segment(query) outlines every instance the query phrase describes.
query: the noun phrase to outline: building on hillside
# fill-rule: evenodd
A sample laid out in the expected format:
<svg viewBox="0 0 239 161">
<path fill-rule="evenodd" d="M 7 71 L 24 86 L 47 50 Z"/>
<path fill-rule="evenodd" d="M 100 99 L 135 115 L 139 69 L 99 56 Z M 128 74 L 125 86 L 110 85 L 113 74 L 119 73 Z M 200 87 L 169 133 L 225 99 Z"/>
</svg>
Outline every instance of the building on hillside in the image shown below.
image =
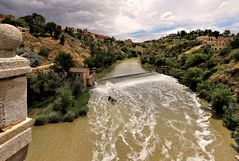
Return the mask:
<svg viewBox="0 0 239 161">
<path fill-rule="evenodd" d="M 96 34 L 97 37 L 102 41 L 103 41 L 109 38 L 109 37 L 104 35 Z"/>
<path fill-rule="evenodd" d="M 210 45 L 212 49 L 213 50 L 217 52 L 224 48 L 228 46 L 230 42 L 230 38 L 221 36 L 217 38 L 215 37 L 204 36 L 201 36 L 196 38 L 197 40 L 198 41 L 202 42 L 202 43 Z"/>
<path fill-rule="evenodd" d="M 0 22 L 7 18 L 15 20 L 16 18 L 16 16 L 12 15 L 8 15 L 0 14 Z"/>
<path fill-rule="evenodd" d="M 83 79 L 83 83 L 84 87 L 91 86 L 93 86 L 96 79 L 96 74 L 95 70 L 90 71 L 89 68 L 80 68 L 72 67 L 74 68 L 70 68 L 69 72 L 70 72 L 79 76 Z"/>
</svg>

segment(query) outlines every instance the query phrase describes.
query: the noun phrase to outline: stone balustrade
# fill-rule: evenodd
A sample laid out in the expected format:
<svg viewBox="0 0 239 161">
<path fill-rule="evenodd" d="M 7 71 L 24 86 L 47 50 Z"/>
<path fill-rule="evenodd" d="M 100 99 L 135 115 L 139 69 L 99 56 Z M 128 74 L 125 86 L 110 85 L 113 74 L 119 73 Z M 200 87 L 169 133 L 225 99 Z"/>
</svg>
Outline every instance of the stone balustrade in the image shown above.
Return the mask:
<svg viewBox="0 0 239 161">
<path fill-rule="evenodd" d="M 28 145 L 31 140 L 31 126 L 33 122 L 31 118 L 27 118 L 27 81 L 26 74 L 30 72 L 31 69 L 29 65 L 30 64 L 28 60 L 24 58 L 20 57 L 16 55 L 16 49 L 21 45 L 22 41 L 22 34 L 18 29 L 13 26 L 5 24 L 0 24 L 0 161 L 21 161 L 25 160 Z"/>
</svg>

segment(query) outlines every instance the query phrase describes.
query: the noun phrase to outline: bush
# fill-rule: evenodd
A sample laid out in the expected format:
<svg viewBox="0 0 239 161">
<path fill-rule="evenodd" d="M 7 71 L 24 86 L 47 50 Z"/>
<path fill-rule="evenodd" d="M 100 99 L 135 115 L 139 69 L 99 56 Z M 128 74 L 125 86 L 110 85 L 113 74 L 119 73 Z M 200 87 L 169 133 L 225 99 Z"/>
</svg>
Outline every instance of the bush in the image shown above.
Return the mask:
<svg viewBox="0 0 239 161">
<path fill-rule="evenodd" d="M 75 66 L 75 61 L 74 61 L 72 56 L 70 54 L 63 52 L 59 52 L 59 53 L 55 59 L 54 61 L 55 65 L 53 67 L 56 73 L 57 72 L 69 72 L 69 70 L 70 68 Z"/>
<path fill-rule="evenodd" d="M 226 64 L 230 63 L 231 59 L 232 59 L 231 56 L 228 56 L 224 58 L 223 62 Z"/>
<path fill-rule="evenodd" d="M 61 121 L 61 114 L 56 112 L 52 112 L 49 114 L 48 121 L 50 123 L 57 123 Z"/>
<path fill-rule="evenodd" d="M 78 112 L 79 116 L 86 116 L 88 111 L 88 108 L 86 104 L 85 106 L 84 106 L 79 109 L 79 114 Z"/>
<path fill-rule="evenodd" d="M 204 63 L 208 58 L 209 57 L 205 54 L 197 53 L 199 54 L 195 54 L 188 57 L 187 58 L 184 66 L 185 66 L 186 69 L 190 67 L 192 67 L 202 64 L 200 63 Z"/>
<path fill-rule="evenodd" d="M 234 37 L 231 43 L 232 48 L 234 49 L 239 48 L 239 35 L 238 35 Z"/>
<path fill-rule="evenodd" d="M 234 55 L 235 60 L 238 61 L 239 61 L 239 52 L 236 52 Z"/>
<path fill-rule="evenodd" d="M 233 105 L 232 103 L 229 107 L 225 108 L 224 107 L 225 114 L 223 116 L 223 120 L 226 126 L 231 130 L 235 130 L 239 125 L 239 106 L 233 103 Z"/>
<path fill-rule="evenodd" d="M 87 115 L 88 110 L 88 106 L 87 106 L 90 96 L 88 91 L 83 91 L 80 96 L 77 100 L 76 102 L 75 100 L 74 109 L 75 113 L 80 116 L 84 116 Z"/>
<path fill-rule="evenodd" d="M 199 83 L 197 86 L 197 89 L 196 89 L 199 94 L 200 97 L 204 99 L 205 99 L 210 102 L 211 101 L 211 97 L 213 85 L 211 83 L 207 82 L 201 82 L 203 83 Z"/>
<path fill-rule="evenodd" d="M 215 68 L 213 67 L 217 66 L 217 62 L 211 59 L 207 61 L 206 64 L 207 68 Z"/>
<path fill-rule="evenodd" d="M 43 125 L 47 123 L 48 119 L 46 115 L 40 115 L 36 117 L 35 120 L 35 124 L 34 125 L 38 126 Z"/>
<path fill-rule="evenodd" d="M 203 71 L 201 68 L 193 67 L 191 68 L 189 68 L 186 73 L 183 82 L 193 90 L 195 90 L 197 86 L 197 84 L 201 82 L 202 81 Z"/>
<path fill-rule="evenodd" d="M 235 140 L 237 143 L 238 145 L 239 143 L 239 129 L 237 128 L 234 132 L 233 130 L 232 136 Z"/>
<path fill-rule="evenodd" d="M 27 95 L 28 99 L 27 99 L 29 107 L 33 106 L 42 102 L 55 96 L 58 88 L 63 85 L 62 82 L 62 78 L 57 74 L 53 72 L 50 72 L 46 74 L 42 73 L 38 73 L 38 75 L 37 76 L 33 76 L 29 75 L 27 78 L 28 83 L 27 84 Z"/>
<path fill-rule="evenodd" d="M 219 85 L 213 90 L 212 95 L 212 106 L 215 111 L 219 114 L 224 114 L 224 108 L 228 107 L 233 101 L 234 100 L 233 95 L 231 91 L 227 86 L 223 85 Z"/>
<path fill-rule="evenodd" d="M 220 56 L 223 56 L 230 53 L 232 50 L 232 48 L 231 47 L 227 47 L 222 49 L 221 49 L 219 53 Z"/>
<path fill-rule="evenodd" d="M 55 101 L 53 106 L 53 110 L 60 112 L 63 114 L 65 114 L 67 111 L 67 109 L 71 108 L 74 102 L 74 97 L 72 96 L 72 92 L 69 86 L 70 85 L 66 85 L 58 91 L 58 96 L 59 96 Z"/>
<path fill-rule="evenodd" d="M 82 90 L 82 86 L 83 82 L 81 78 L 80 77 L 76 77 L 75 79 L 71 84 L 72 95 L 76 98 L 80 96 Z"/>
<path fill-rule="evenodd" d="M 40 55 L 44 57 L 47 58 L 49 54 L 49 51 L 45 48 L 44 47 L 40 48 L 39 56 Z"/>
<path fill-rule="evenodd" d="M 26 53 L 22 55 L 24 57 L 30 61 L 30 65 L 31 67 L 35 67 L 39 66 L 42 62 L 42 58 L 33 52 L 29 52 L 31 53 Z"/>
<path fill-rule="evenodd" d="M 66 122 L 73 122 L 73 121 L 75 117 L 76 116 L 74 112 L 70 111 L 68 111 L 63 117 L 63 121 Z"/>
</svg>

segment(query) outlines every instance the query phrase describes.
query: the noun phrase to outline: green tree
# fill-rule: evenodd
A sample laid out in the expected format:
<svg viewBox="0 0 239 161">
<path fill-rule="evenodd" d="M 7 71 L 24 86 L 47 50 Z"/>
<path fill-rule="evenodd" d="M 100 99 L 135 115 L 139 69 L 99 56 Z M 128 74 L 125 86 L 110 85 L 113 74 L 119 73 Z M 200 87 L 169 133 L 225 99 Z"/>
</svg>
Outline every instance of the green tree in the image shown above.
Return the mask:
<svg viewBox="0 0 239 161">
<path fill-rule="evenodd" d="M 26 27 L 27 25 L 27 24 L 24 18 L 18 18 L 17 21 L 17 25 L 22 27 Z"/>
<path fill-rule="evenodd" d="M 83 86 L 82 85 L 83 83 L 81 78 L 77 76 L 78 77 L 74 77 L 76 78 L 72 81 L 71 86 L 72 95 L 76 98 L 78 98 L 80 96 L 82 89 Z"/>
<path fill-rule="evenodd" d="M 62 31 L 61 30 L 61 26 L 57 25 L 56 29 L 54 33 L 54 37 L 58 39 Z"/>
<path fill-rule="evenodd" d="M 182 38 L 186 36 L 187 34 L 188 33 L 184 30 L 180 31 L 180 37 Z"/>
<path fill-rule="evenodd" d="M 219 84 L 216 89 L 215 87 L 212 93 L 212 106 L 215 111 L 219 114 L 224 114 L 224 108 L 225 108 L 229 107 L 230 103 L 232 103 L 234 99 L 233 96 L 232 92 L 231 91 L 227 86 Z"/>
<path fill-rule="evenodd" d="M 223 120 L 225 124 L 230 130 L 235 130 L 238 126 L 239 128 L 239 108 L 238 104 L 234 103 L 231 103 L 229 107 L 225 108 L 224 109 L 225 114 L 223 116 Z"/>
<path fill-rule="evenodd" d="M 25 21 L 28 23 L 29 27 L 33 26 L 34 25 L 40 26 L 44 26 L 46 22 L 45 23 L 45 19 L 42 15 L 35 13 L 31 14 L 33 15 L 25 16 Z M 22 18 L 24 18 L 23 16 Z"/>
<path fill-rule="evenodd" d="M 7 19 L 2 20 L 2 23 L 7 24 L 14 25 L 12 26 L 17 26 L 17 22 L 16 21 L 9 18 L 5 18 Z"/>
<path fill-rule="evenodd" d="M 53 22 L 48 22 L 45 26 L 45 31 L 48 32 L 52 37 L 53 35 L 56 31 L 57 29 L 57 25 Z"/>
<path fill-rule="evenodd" d="M 72 92 L 69 85 L 67 84 L 66 84 L 61 88 L 60 88 L 58 92 L 58 96 L 54 103 L 53 108 L 55 111 L 60 112 L 61 112 L 61 114 L 65 115 L 67 112 L 69 108 L 70 110 L 73 106 L 74 101 L 74 97 L 72 96 Z"/>
<path fill-rule="evenodd" d="M 50 72 L 46 74 L 42 73 L 39 73 L 35 76 L 30 76 L 30 74 L 27 78 L 28 82 L 27 86 L 27 90 L 28 104 L 30 107 L 39 102 L 41 102 L 51 97 L 55 97 L 57 90 L 62 84 L 62 77 L 60 77 L 57 73 L 53 72 Z"/>
<path fill-rule="evenodd" d="M 227 47 L 222 49 L 221 49 L 219 53 L 220 56 L 223 56 L 231 52 L 232 50 L 232 48 L 231 47 Z"/>
<path fill-rule="evenodd" d="M 212 91 L 214 86 L 213 84 L 206 81 L 204 82 L 202 82 L 197 85 L 197 89 L 196 89 L 199 94 L 200 98 L 206 99 L 206 100 L 210 102 L 212 98 L 211 99 Z"/>
<path fill-rule="evenodd" d="M 21 19 L 24 19 L 26 23 L 30 28 L 30 33 L 37 34 L 43 34 L 45 32 L 44 29 L 43 29 L 46 22 L 45 23 L 45 19 L 42 15 L 35 13 L 31 14 L 33 15 L 24 16 L 26 17 L 21 17 Z"/>
<path fill-rule="evenodd" d="M 201 68 L 195 67 L 191 67 L 193 68 L 189 68 L 186 73 L 185 76 L 184 80 L 183 80 L 185 84 L 191 88 L 193 90 L 195 90 L 197 88 L 197 84 L 200 83 L 201 83 L 203 74 L 203 70 Z"/>
<path fill-rule="evenodd" d="M 231 43 L 232 48 L 234 49 L 239 48 L 239 34 L 236 34 L 238 35 L 234 37 Z"/>
<path fill-rule="evenodd" d="M 32 25 L 30 28 L 30 33 L 34 34 L 35 35 L 43 35 L 45 32 L 45 30 L 43 29 L 44 28 L 38 25 Z"/>
<path fill-rule="evenodd" d="M 230 36 L 231 32 L 230 30 L 225 30 L 223 33 L 224 36 Z"/>
<path fill-rule="evenodd" d="M 188 57 L 187 58 L 185 62 L 185 65 L 184 65 L 186 69 L 190 67 L 196 66 L 200 65 L 200 64 L 205 62 L 208 58 L 209 57 L 205 54 L 197 53 L 199 54 L 194 54 Z"/>
<path fill-rule="evenodd" d="M 75 66 L 75 63 L 71 55 L 67 53 L 63 52 L 60 52 L 55 59 L 54 64 L 55 62 L 54 69 L 57 72 L 68 72 L 70 68 Z"/>
</svg>

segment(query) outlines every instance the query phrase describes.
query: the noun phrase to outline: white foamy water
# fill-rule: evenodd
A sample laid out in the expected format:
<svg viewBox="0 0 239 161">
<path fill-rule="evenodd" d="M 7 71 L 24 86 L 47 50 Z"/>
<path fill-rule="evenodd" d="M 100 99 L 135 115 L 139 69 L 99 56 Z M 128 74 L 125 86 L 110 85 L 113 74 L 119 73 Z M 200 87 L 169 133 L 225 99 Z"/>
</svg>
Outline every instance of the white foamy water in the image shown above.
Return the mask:
<svg viewBox="0 0 239 161">
<path fill-rule="evenodd" d="M 26 161 L 103 161 L 137 161 L 141 160 L 152 161 L 208 161 L 212 160 L 221 161 L 235 161 L 234 156 L 238 154 L 233 151 L 232 144 L 234 143 L 230 136 L 230 132 L 225 129 L 220 120 L 211 119 L 211 114 L 202 110 L 195 94 L 191 93 L 188 88 L 180 84 L 174 79 L 168 76 L 153 74 L 148 73 L 141 75 L 119 79 L 113 79 L 104 85 L 99 81 L 97 87 L 91 91 L 92 95 L 89 105 L 90 110 L 88 116 L 77 119 L 72 123 L 62 123 L 37 127 L 33 127 L 33 138 L 30 144 Z M 144 72 L 146 71 L 140 66 L 138 59 L 126 59 L 101 75 L 107 77 Z M 117 101 L 112 103 L 108 101 L 109 95 Z"/>
<path fill-rule="evenodd" d="M 192 161 L 214 161 L 213 148 L 208 148 L 215 140 L 214 131 L 210 129 L 209 122 L 210 114 L 205 112 L 201 109 L 195 94 L 191 93 L 186 87 L 180 84 L 173 78 L 163 75 L 158 74 L 141 78 L 137 78 L 126 81 L 115 83 L 108 82 L 104 85 L 100 85 L 91 91 L 92 95 L 89 105 L 90 110 L 89 115 L 90 131 L 94 133 L 96 138 L 94 142 L 94 147 L 92 160 L 95 161 L 101 160 L 105 161 L 118 160 L 131 160 L 135 161 L 148 160 L 173 160 L 178 161 L 183 160 Z M 111 103 L 111 99 L 116 100 Z"/>
</svg>

